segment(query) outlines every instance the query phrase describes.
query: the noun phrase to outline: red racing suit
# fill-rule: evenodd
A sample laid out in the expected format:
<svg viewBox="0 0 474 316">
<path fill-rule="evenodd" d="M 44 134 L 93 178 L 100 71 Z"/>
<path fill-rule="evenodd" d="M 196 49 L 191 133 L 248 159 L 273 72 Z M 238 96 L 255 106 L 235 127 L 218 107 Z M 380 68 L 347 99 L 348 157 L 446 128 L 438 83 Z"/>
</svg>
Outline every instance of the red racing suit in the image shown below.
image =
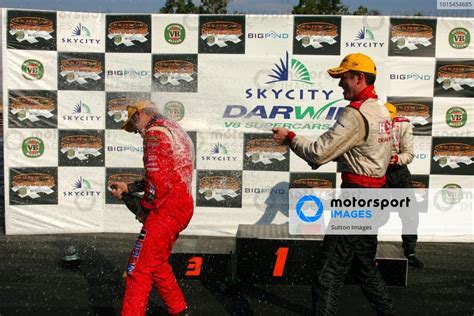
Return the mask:
<svg viewBox="0 0 474 316">
<path fill-rule="evenodd" d="M 148 214 L 130 257 L 127 270 L 126 287 L 122 311 L 122 315 L 145 315 L 149 295 L 154 284 L 170 314 L 178 314 L 188 307 L 168 261 L 172 247 L 180 232 L 186 228 L 192 216 L 194 206 L 191 189 L 194 155 L 193 145 L 187 134 L 179 125 L 156 114 L 147 124 L 143 135 L 145 178 L 142 185 L 138 185 L 138 191 L 144 191 L 144 195 L 140 202 L 142 207 L 149 210 Z M 133 192 L 137 186 L 128 186 Z"/>
</svg>

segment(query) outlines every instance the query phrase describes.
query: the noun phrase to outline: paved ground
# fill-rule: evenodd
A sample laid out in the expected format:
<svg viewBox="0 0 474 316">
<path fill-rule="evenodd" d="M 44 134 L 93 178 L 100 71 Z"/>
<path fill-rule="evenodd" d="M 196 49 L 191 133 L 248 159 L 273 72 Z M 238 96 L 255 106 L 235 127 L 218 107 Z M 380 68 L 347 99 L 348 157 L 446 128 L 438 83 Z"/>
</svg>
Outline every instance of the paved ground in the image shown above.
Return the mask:
<svg viewBox="0 0 474 316">
<path fill-rule="evenodd" d="M 0 315 L 119 315 L 124 287 L 121 275 L 125 268 L 129 253 L 136 236 L 128 234 L 85 234 L 78 235 L 10 236 L 0 235 Z M 422 243 L 419 247 L 419 254 L 428 266 L 422 270 L 410 268 L 407 288 L 390 288 L 399 315 L 474 315 L 474 244 Z M 310 288 L 306 286 L 275 286 L 242 284 L 224 292 L 221 280 L 192 281 L 180 281 L 195 315 L 304 315 L 310 312 Z M 339 315 L 374 315 L 358 286 L 344 286 L 341 293 Z M 64 268 L 60 264 L 66 248 L 71 245 L 75 246 L 83 258 L 81 268 L 73 270 Z M 157 294 L 153 291 L 148 315 L 166 315 Z M 176 247 L 181 251 L 187 242 L 184 237 Z M 196 236 L 191 243 L 196 244 Z"/>
</svg>

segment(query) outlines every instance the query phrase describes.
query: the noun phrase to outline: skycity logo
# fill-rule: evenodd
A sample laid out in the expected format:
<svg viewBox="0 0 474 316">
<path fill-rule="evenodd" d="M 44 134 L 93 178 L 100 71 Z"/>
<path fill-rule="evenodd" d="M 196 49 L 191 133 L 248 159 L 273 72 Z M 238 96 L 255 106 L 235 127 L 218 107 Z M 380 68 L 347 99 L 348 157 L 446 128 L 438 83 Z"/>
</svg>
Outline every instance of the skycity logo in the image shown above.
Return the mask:
<svg viewBox="0 0 474 316">
<path fill-rule="evenodd" d="M 89 105 L 86 104 L 81 101 L 80 101 L 73 107 L 72 114 L 73 115 L 64 115 L 63 118 L 64 121 L 99 121 L 101 120 L 101 116 L 95 115 L 93 115 Z"/>
<path fill-rule="evenodd" d="M 291 65 L 289 65 L 289 55 L 286 51 L 286 58 L 284 62 L 281 58 L 280 61 L 280 65 L 276 64 L 272 71 L 274 73 L 268 76 L 274 79 L 266 82 L 268 84 L 276 82 L 285 81 L 298 81 L 309 84 L 314 84 L 311 81 L 310 73 L 305 65 L 299 61 L 295 59 L 291 58 Z M 290 78 L 290 69 L 294 75 L 294 79 Z"/>
<path fill-rule="evenodd" d="M 373 41 L 375 40 L 375 36 L 373 34 L 370 30 L 370 29 L 364 27 L 357 33 L 356 38 L 356 40 L 369 40 Z"/>
<path fill-rule="evenodd" d="M 72 190 L 68 191 L 63 191 L 63 196 L 68 197 L 91 197 L 100 196 L 102 192 L 98 191 L 95 191 L 92 187 L 91 182 L 86 179 L 81 177 L 75 181 L 72 185 Z"/>
<path fill-rule="evenodd" d="M 210 151 L 210 155 L 205 155 L 201 156 L 201 160 L 204 161 L 236 161 L 238 157 L 229 155 L 229 151 L 226 146 L 218 142 L 211 147 Z"/>
<path fill-rule="evenodd" d="M 79 101 L 79 103 L 75 105 L 74 110 L 73 108 L 73 113 L 76 114 L 83 113 L 90 114 L 91 112 L 90 107 L 86 104 L 81 101 Z"/>
<path fill-rule="evenodd" d="M 228 153 L 228 152 L 227 148 L 223 145 L 219 143 L 218 143 L 214 145 L 211 150 L 211 154 L 220 154 L 227 155 Z"/>
<path fill-rule="evenodd" d="M 336 105 L 341 99 L 331 101 L 321 106 L 314 106 L 315 101 L 322 98 L 326 101 L 330 100 L 333 90 L 318 89 L 314 88 L 302 89 L 289 89 L 268 87 L 270 88 L 246 88 L 244 97 L 248 100 L 256 99 L 259 104 L 253 107 L 249 106 L 232 104 L 226 106 L 223 114 L 223 118 L 235 119 L 237 118 L 252 119 L 256 118 L 261 119 L 306 120 L 319 120 L 321 122 L 291 123 L 271 123 L 245 122 L 244 128 L 263 128 L 268 129 L 278 126 L 295 129 L 327 129 L 331 126 L 321 121 L 336 120 L 345 108 Z M 307 67 L 299 61 L 292 58 L 290 66 L 290 58 L 287 51 L 285 60 L 281 59 L 279 64 L 277 63 L 270 74 L 265 73 L 271 80 L 266 81 L 265 84 L 297 82 L 307 84 L 312 83 L 310 73 Z M 241 126 L 241 121 L 237 122 L 225 122 L 225 127 L 237 128 Z M 260 100 L 264 100 L 268 101 L 273 100 L 278 101 L 277 105 L 262 105 Z M 312 105 L 301 105 L 302 101 L 311 101 Z M 298 101 L 298 105 L 291 104 Z M 297 75 L 290 76 L 293 72 Z M 290 103 L 286 106 L 285 102 Z"/>
<path fill-rule="evenodd" d="M 74 29 L 72 33 L 72 36 L 78 36 L 91 37 L 91 35 L 89 29 L 81 24 L 80 22 Z"/>
<path fill-rule="evenodd" d="M 97 45 L 100 43 L 101 39 L 97 38 L 93 38 L 89 29 L 85 26 L 80 23 L 79 24 L 75 26 L 71 33 L 71 37 L 65 37 L 61 39 L 63 44 L 93 44 Z"/>
<path fill-rule="evenodd" d="M 225 128 L 253 128 L 267 131 L 274 127 L 284 127 L 296 130 L 306 129 L 311 130 L 326 130 L 330 128 L 329 120 L 335 120 L 345 110 L 337 104 L 344 99 L 330 100 L 334 90 L 316 87 L 311 80 L 311 72 L 305 65 L 298 60 L 291 58 L 286 51 L 286 56 L 280 59 L 271 70 L 261 70 L 256 73 L 253 79 L 255 84 L 264 86 L 246 88 L 244 92 L 246 101 L 251 104 L 228 104 L 224 110 L 222 117 L 239 121 L 224 121 Z M 255 120 L 249 122 L 243 119 Z M 271 120 L 280 120 L 277 123 Z"/>
<path fill-rule="evenodd" d="M 368 28 L 364 26 L 356 35 L 354 41 L 350 42 L 346 42 L 345 45 L 346 47 L 357 48 L 363 47 L 366 48 L 381 48 L 383 47 L 385 43 L 383 42 L 377 42 L 375 38 L 374 33 Z"/>
</svg>

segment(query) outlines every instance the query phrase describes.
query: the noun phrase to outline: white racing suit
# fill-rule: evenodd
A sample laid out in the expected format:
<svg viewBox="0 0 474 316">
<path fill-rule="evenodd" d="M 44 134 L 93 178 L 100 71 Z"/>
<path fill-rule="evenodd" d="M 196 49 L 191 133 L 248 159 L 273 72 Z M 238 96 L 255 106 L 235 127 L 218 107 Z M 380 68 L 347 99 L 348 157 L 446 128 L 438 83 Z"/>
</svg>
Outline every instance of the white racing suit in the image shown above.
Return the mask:
<svg viewBox="0 0 474 316">
<path fill-rule="evenodd" d="M 388 166 L 386 174 L 386 184 L 388 188 L 413 188 L 411 174 L 407 166 L 412 162 L 414 157 L 413 144 L 413 130 L 410 122 L 407 118 L 396 117 L 393 121 L 393 150 L 392 155 L 395 159 L 395 164 Z M 420 209 L 404 211 L 399 214 L 402 224 L 403 229 L 402 238 L 402 246 L 406 257 L 415 254 L 415 250 L 418 236 L 410 232 L 416 231 L 419 221 L 419 213 Z M 414 202 L 417 199 L 413 198 Z"/>
<path fill-rule="evenodd" d="M 378 102 L 377 97 L 373 92 L 373 86 L 369 86 L 358 95 L 344 111 L 333 127 L 323 134 L 315 142 L 294 134 L 288 137 L 291 139 L 291 149 L 302 158 L 315 168 L 330 161 L 336 160 L 342 164 L 342 188 L 379 188 L 385 186 L 385 173 L 390 159 L 392 142 L 390 115 L 383 105 Z M 366 297 L 380 315 L 392 315 L 394 311 L 392 301 L 388 294 L 383 280 L 374 263 L 377 246 L 377 235 L 325 235 L 320 260 L 317 265 L 316 274 L 316 282 L 313 286 L 313 310 L 315 315 L 336 315 L 339 291 L 344 281 L 347 271 L 352 267 L 356 269 L 355 274 Z"/>
</svg>

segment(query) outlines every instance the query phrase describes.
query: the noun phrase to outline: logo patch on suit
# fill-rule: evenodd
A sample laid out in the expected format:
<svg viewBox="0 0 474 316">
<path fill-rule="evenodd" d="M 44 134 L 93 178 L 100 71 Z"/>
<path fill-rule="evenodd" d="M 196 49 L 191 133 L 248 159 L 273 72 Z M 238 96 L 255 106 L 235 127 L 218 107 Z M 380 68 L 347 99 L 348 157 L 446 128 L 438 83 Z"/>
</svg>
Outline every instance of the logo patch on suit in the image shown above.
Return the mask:
<svg viewBox="0 0 474 316">
<path fill-rule="evenodd" d="M 135 268 L 138 261 L 139 257 L 143 244 L 144 240 L 146 236 L 146 230 L 142 229 L 135 244 L 130 257 L 127 269 L 128 274 L 132 274 L 132 273 Z"/>
</svg>

